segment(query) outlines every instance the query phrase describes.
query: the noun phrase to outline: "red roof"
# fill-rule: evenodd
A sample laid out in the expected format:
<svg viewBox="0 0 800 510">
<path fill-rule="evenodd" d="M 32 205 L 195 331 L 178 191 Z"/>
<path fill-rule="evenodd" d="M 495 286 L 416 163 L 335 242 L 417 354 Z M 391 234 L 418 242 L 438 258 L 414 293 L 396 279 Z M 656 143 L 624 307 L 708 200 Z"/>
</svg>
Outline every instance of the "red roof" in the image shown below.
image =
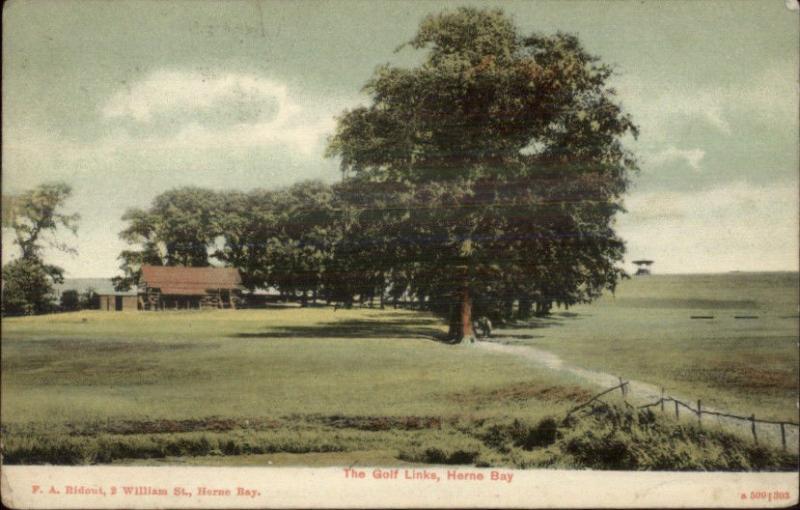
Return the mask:
<svg viewBox="0 0 800 510">
<path fill-rule="evenodd" d="M 142 269 L 141 282 L 151 288 L 159 288 L 162 294 L 175 295 L 204 295 L 208 290 L 225 289 L 241 289 L 241 278 L 237 269 L 233 268 L 207 267 L 157 266 L 144 265 Z"/>
</svg>

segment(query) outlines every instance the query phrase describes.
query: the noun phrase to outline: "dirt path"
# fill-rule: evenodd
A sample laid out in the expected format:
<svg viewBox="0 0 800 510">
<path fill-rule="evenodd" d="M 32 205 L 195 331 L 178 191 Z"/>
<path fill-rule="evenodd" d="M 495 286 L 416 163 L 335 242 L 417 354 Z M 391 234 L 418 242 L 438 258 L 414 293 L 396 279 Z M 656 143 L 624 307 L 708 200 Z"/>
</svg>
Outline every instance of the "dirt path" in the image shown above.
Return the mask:
<svg viewBox="0 0 800 510">
<path fill-rule="evenodd" d="M 601 371 L 591 370 L 571 365 L 554 353 L 531 346 L 510 345 L 489 341 L 480 341 L 475 344 L 478 348 L 492 352 L 508 354 L 554 370 L 563 371 L 581 378 L 597 386 L 599 390 L 619 385 L 619 376 Z M 662 398 L 660 389 L 656 386 L 645 382 L 624 378 L 629 384 L 629 393 L 626 398 L 631 404 L 638 405 L 650 404 Z M 714 426 L 752 439 L 751 422 L 722 417 L 703 416 L 703 424 Z M 760 441 L 781 447 L 781 434 L 779 425 L 757 423 L 757 434 Z M 788 449 L 797 450 L 800 443 L 800 435 L 797 427 L 788 425 L 785 429 Z M 696 415 L 681 406 L 681 418 L 696 420 Z M 685 396 L 672 394 L 671 397 L 689 403 L 697 400 Z M 674 413 L 674 404 L 668 401 L 665 412 Z M 731 413 L 727 411 L 703 406 L 705 411 Z"/>
</svg>

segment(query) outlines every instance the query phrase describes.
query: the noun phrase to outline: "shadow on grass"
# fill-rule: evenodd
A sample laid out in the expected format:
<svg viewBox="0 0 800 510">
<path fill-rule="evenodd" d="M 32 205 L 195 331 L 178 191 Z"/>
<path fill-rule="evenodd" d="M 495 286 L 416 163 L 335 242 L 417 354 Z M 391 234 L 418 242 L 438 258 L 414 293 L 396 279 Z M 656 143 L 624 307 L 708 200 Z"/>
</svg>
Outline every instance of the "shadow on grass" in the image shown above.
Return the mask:
<svg viewBox="0 0 800 510">
<path fill-rule="evenodd" d="M 544 317 L 539 317 L 527 319 L 519 319 L 503 327 L 502 329 L 539 329 L 557 326 L 563 326 L 566 321 L 565 319 L 574 319 L 574 317 L 568 317 L 564 318 L 551 315 Z"/>
<path fill-rule="evenodd" d="M 360 338 L 389 339 L 410 338 L 425 339 L 440 342 L 447 342 L 446 333 L 434 326 L 440 323 L 434 319 L 427 319 L 416 316 L 413 320 L 347 320 L 324 323 L 317 325 L 304 325 L 270 328 L 262 332 L 250 333 L 239 333 L 231 336 L 238 338 Z"/>
<path fill-rule="evenodd" d="M 505 333 L 497 333 L 493 332 L 490 339 L 532 339 L 541 338 L 544 336 L 542 335 L 519 334 Z"/>
</svg>

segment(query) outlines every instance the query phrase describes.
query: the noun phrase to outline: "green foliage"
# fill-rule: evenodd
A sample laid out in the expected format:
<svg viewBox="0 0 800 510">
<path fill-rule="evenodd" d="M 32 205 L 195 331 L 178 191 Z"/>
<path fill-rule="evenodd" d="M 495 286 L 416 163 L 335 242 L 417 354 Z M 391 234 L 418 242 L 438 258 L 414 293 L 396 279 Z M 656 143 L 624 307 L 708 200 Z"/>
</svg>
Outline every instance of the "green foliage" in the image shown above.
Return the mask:
<svg viewBox="0 0 800 510">
<path fill-rule="evenodd" d="M 60 306 L 63 311 L 75 311 L 81 309 L 81 302 L 79 294 L 77 290 L 68 289 L 62 292 L 60 303 Z"/>
<path fill-rule="evenodd" d="M 82 309 L 89 310 L 98 309 L 100 304 L 99 296 L 95 290 L 90 287 L 80 294 L 80 308 Z"/>
<path fill-rule="evenodd" d="M 14 315 L 40 313 L 52 310 L 53 304 L 50 295 L 53 283 L 63 283 L 63 270 L 56 266 L 44 263 L 42 256 L 44 244 L 65 252 L 75 252 L 68 245 L 55 239 L 55 235 L 60 227 L 66 228 L 74 234 L 77 230 L 78 214 L 65 214 L 60 211 L 71 192 L 71 187 L 63 183 L 46 183 L 13 198 L 6 198 L 5 205 L 14 209 L 4 217 L 4 226 L 8 225 L 14 231 L 15 241 L 21 251 L 20 257 L 3 266 L 3 276 L 2 313 Z"/>
<path fill-rule="evenodd" d="M 157 196 L 148 210 L 130 209 L 121 218 L 129 224 L 120 234 L 120 238 L 136 248 L 129 250 L 123 250 L 120 255 L 122 276 L 114 277 L 113 282 L 116 289 L 124 291 L 136 286 L 141 275 L 141 266 L 145 264 L 162 265 L 209 266 L 209 254 L 219 230 L 218 220 L 219 198 L 218 194 L 212 191 L 195 187 L 185 187 L 168 191 Z"/>
<path fill-rule="evenodd" d="M 642 470 L 795 470 L 797 466 L 797 455 L 748 441 L 720 431 L 701 428 L 695 425 L 678 424 L 657 416 L 650 410 L 637 411 L 615 407 L 603 406 L 593 408 L 598 412 L 592 416 L 567 422 L 561 432 L 564 437 L 556 444 L 562 453 L 569 456 L 580 467 L 599 469 Z"/>
<path fill-rule="evenodd" d="M 273 271 L 272 249 L 282 245 L 275 241 L 279 233 L 280 208 L 278 191 L 254 190 L 247 193 L 235 192 L 225 193 L 220 201 L 220 208 L 218 212 L 218 221 L 219 231 L 223 239 L 222 246 L 218 246 L 213 255 L 218 260 L 227 265 L 235 267 L 240 271 L 244 286 L 251 291 L 258 287 L 265 287 L 269 285 Z"/>
<path fill-rule="evenodd" d="M 482 453 L 486 455 L 486 447 L 476 439 L 455 431 L 449 431 L 435 434 L 423 434 L 418 437 L 411 439 L 406 447 L 400 449 L 397 458 L 404 461 L 429 464 L 476 464 Z"/>
<path fill-rule="evenodd" d="M 468 420 L 435 428 L 408 430 L 393 428 L 366 431 L 357 427 L 357 421 L 341 415 L 322 423 L 295 416 L 264 422 L 240 420 L 225 430 L 213 429 L 214 419 L 207 420 L 208 428 L 194 431 L 170 431 L 148 432 L 131 430 L 121 434 L 101 430 L 93 433 L 75 426 L 41 429 L 41 425 L 9 426 L 4 427 L 2 455 L 6 464 L 104 464 L 118 462 L 130 463 L 136 459 L 178 459 L 198 464 L 209 462 L 208 457 L 229 457 L 228 464 L 235 465 L 246 462 L 246 456 L 282 453 L 301 455 L 295 462 L 305 464 L 303 454 L 341 452 L 339 464 L 345 465 L 371 451 L 390 450 L 392 458 L 381 465 L 406 462 L 434 464 L 576 469 L 696 471 L 793 471 L 797 464 L 797 455 L 750 442 L 722 432 L 702 429 L 659 418 L 651 412 L 626 410 L 618 407 L 599 405 L 592 416 L 562 420 L 547 417 L 531 426 L 520 420 L 509 422 L 502 419 Z M 391 418 L 375 416 L 373 422 Z M 114 422 L 106 421 L 104 425 L 113 426 Z"/>
<path fill-rule="evenodd" d="M 415 68 L 380 67 L 364 88 L 372 97 L 372 105 L 343 112 L 327 153 L 340 158 L 343 174 L 358 182 L 363 194 L 391 188 L 391 203 L 401 211 L 389 218 L 381 245 L 393 271 L 401 273 L 411 292 L 427 297 L 433 310 L 451 319 L 459 331 L 451 331 L 456 337 L 463 335 L 462 312 L 474 303 L 479 313 L 507 319 L 514 299 L 536 300 L 538 310 L 546 312 L 553 303 L 569 305 L 595 299 L 604 288 L 613 289 L 622 272 L 614 266 L 622 259 L 624 245 L 611 228 L 614 215 L 622 209 L 621 198 L 637 163 L 621 144 L 622 137 L 638 134 L 628 115 L 624 114 L 606 83 L 612 71 L 583 49 L 576 37 L 564 34 L 520 36 L 512 21 L 500 11 L 461 8 L 426 17 L 409 46 L 427 52 L 423 63 Z"/>
<path fill-rule="evenodd" d="M 14 213 L 10 219 L 10 225 L 15 234 L 15 242 L 21 249 L 21 258 L 30 260 L 41 259 L 41 251 L 44 243 L 57 249 L 69 252 L 75 251 L 64 243 L 57 240 L 53 236 L 60 226 L 76 234 L 79 215 L 75 214 L 65 214 L 59 211 L 71 194 L 71 187 L 64 183 L 46 183 L 15 197 L 13 201 L 13 209 Z"/>
<path fill-rule="evenodd" d="M 80 310 L 90 310 L 99 308 L 99 295 L 92 289 L 90 288 L 80 293 L 76 290 L 71 289 L 65 290 L 61 293 L 60 308 L 61 311 L 70 312 Z"/>
<path fill-rule="evenodd" d="M 61 274 L 59 269 L 51 266 L 44 266 L 38 259 L 18 258 L 5 265 L 2 270 L 3 287 L 2 294 L 2 309 L 3 315 L 26 315 L 44 313 L 52 310 L 54 306 L 52 295 L 52 281 Z"/>
</svg>

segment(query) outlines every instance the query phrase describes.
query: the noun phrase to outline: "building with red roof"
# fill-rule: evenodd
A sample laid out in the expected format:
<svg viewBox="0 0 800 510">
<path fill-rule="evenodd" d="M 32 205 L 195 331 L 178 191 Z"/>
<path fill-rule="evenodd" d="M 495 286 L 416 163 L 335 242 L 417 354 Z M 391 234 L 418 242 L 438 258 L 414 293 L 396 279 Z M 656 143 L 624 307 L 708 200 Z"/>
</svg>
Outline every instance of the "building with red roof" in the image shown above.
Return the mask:
<svg viewBox="0 0 800 510">
<path fill-rule="evenodd" d="M 191 309 L 210 308 L 236 308 L 240 302 L 243 288 L 240 274 L 236 268 L 208 267 L 157 266 L 143 265 L 139 284 L 139 308 L 145 310 Z"/>
</svg>

